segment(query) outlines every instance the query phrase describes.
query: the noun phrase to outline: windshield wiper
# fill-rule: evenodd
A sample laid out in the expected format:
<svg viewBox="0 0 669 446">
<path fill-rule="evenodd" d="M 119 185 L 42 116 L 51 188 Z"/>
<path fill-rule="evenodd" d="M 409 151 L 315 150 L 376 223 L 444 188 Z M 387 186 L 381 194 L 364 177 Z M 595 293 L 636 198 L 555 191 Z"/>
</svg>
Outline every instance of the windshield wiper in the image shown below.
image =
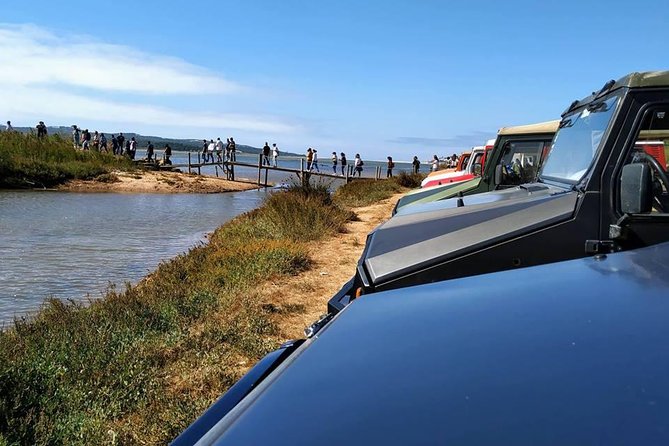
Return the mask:
<svg viewBox="0 0 669 446">
<path fill-rule="evenodd" d="M 569 127 L 573 126 L 573 123 L 571 118 L 567 118 L 569 119 L 564 119 L 560 122 L 559 127 L 559 129 L 566 128 L 564 127 Z"/>
</svg>

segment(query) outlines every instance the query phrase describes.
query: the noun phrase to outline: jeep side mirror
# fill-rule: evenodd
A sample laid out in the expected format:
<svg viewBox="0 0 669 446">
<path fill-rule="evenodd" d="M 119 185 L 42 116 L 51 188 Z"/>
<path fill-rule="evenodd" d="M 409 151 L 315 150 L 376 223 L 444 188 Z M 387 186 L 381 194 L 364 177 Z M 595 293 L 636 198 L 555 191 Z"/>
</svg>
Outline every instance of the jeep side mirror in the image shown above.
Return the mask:
<svg viewBox="0 0 669 446">
<path fill-rule="evenodd" d="M 500 164 L 495 166 L 494 177 L 494 184 L 497 186 L 501 184 L 502 182 L 502 165 Z"/>
<path fill-rule="evenodd" d="M 473 171 L 474 175 L 479 176 L 480 176 L 482 171 L 482 167 L 481 163 L 475 163 L 473 167 Z"/>
<path fill-rule="evenodd" d="M 650 167 L 644 163 L 633 163 L 624 166 L 622 172 L 620 184 L 620 188 L 621 210 L 626 214 L 630 214 L 649 213 L 652 209 L 652 200 L 653 196 L 652 187 L 652 181 Z"/>
</svg>

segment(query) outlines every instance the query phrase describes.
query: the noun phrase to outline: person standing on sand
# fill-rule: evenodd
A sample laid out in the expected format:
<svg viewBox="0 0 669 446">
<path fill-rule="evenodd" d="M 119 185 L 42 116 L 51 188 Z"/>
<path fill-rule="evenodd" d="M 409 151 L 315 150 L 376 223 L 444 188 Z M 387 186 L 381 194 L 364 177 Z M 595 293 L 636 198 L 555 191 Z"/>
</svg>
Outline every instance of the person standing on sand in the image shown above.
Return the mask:
<svg viewBox="0 0 669 446">
<path fill-rule="evenodd" d="M 126 140 L 125 143 L 125 156 L 131 159 L 131 142 L 130 140 Z"/>
<path fill-rule="evenodd" d="M 99 135 L 98 131 L 94 131 L 92 142 L 93 148 L 94 150 L 99 151 Z"/>
<path fill-rule="evenodd" d="M 273 142 L 272 149 L 273 167 L 277 167 L 277 162 L 279 154 L 279 150 L 275 142 L 274 144 Z"/>
<path fill-rule="evenodd" d="M 419 173 L 420 165 L 420 161 L 419 161 L 417 156 L 414 156 L 412 163 L 412 166 L 413 174 L 417 174 Z"/>
<path fill-rule="evenodd" d="M 154 151 L 154 147 L 153 145 L 149 140 L 148 143 L 146 154 L 146 158 L 148 162 L 152 162 L 153 161 Z"/>
<path fill-rule="evenodd" d="M 420 173 L 419 172 L 420 168 L 420 164 L 421 164 L 417 156 L 415 156 L 413 157 L 412 166 L 412 170 L 414 174 Z"/>
<path fill-rule="evenodd" d="M 434 172 L 435 172 L 438 170 L 439 166 L 439 160 L 437 155 L 435 154 L 433 157 L 431 170 Z"/>
<path fill-rule="evenodd" d="M 347 161 L 346 156 L 344 152 L 341 152 L 340 155 L 340 159 L 342 176 L 345 176 L 345 170 L 347 167 Z"/>
<path fill-rule="evenodd" d="M 72 128 L 73 145 L 75 149 L 79 149 L 80 145 L 80 129 L 75 125 L 73 125 Z"/>
<path fill-rule="evenodd" d="M 387 178 L 392 178 L 393 176 L 393 172 L 392 172 L 395 165 L 391 156 L 388 156 L 387 159 Z"/>
<path fill-rule="evenodd" d="M 313 149 L 310 147 L 309 147 L 306 154 L 307 166 L 307 171 L 309 171 L 310 172 L 312 168 L 313 154 Z"/>
<path fill-rule="evenodd" d="M 12 122 L 8 120 L 6 123 L 6 131 L 8 132 L 12 132 L 14 130 L 12 124 L 10 123 Z"/>
<path fill-rule="evenodd" d="M 119 135 L 117 138 L 119 150 L 119 153 L 117 154 L 122 155 L 123 153 L 124 146 L 125 140 L 125 136 L 124 138 L 123 133 L 119 133 Z"/>
<path fill-rule="evenodd" d="M 354 170 L 353 177 L 357 171 L 359 177 L 361 177 L 361 174 L 363 170 L 364 163 L 361 159 L 360 155 L 356 153 L 354 160 Z"/>
<path fill-rule="evenodd" d="M 223 160 L 221 155 L 223 151 L 223 144 L 220 138 L 218 136 L 215 147 L 216 150 L 217 162 L 222 164 Z"/>
<path fill-rule="evenodd" d="M 83 150 L 88 151 L 90 148 L 91 135 L 88 129 L 85 129 L 82 134 L 82 138 L 83 142 L 82 147 Z"/>
<path fill-rule="evenodd" d="M 332 152 L 332 154 L 331 158 L 332 162 L 333 174 L 336 175 L 338 160 L 336 152 Z"/>
<path fill-rule="evenodd" d="M 115 135 L 113 133 L 112 136 L 111 140 L 112 148 L 112 152 L 114 155 L 118 155 L 119 153 L 119 146 L 118 141 Z"/>
<path fill-rule="evenodd" d="M 133 161 L 134 160 L 136 155 L 137 143 L 135 139 L 135 137 L 132 137 L 129 143 L 130 147 L 129 146 L 130 157 Z"/>
<path fill-rule="evenodd" d="M 168 143 L 167 145 L 166 143 L 163 156 L 164 164 L 169 165 L 173 164 L 172 163 L 170 159 L 172 154 L 172 150 Z"/>
<path fill-rule="evenodd" d="M 101 133 L 100 138 L 100 145 L 101 151 L 107 152 L 107 140 L 105 135 L 103 134 L 105 133 Z"/>
<path fill-rule="evenodd" d="M 261 159 L 262 165 L 270 165 L 269 157 L 270 153 L 270 148 L 268 142 L 266 141 L 262 149 L 262 155 Z"/>
<path fill-rule="evenodd" d="M 48 133 L 47 128 L 43 121 L 39 121 L 38 125 L 36 126 L 37 134 L 38 138 L 46 137 Z"/>
</svg>

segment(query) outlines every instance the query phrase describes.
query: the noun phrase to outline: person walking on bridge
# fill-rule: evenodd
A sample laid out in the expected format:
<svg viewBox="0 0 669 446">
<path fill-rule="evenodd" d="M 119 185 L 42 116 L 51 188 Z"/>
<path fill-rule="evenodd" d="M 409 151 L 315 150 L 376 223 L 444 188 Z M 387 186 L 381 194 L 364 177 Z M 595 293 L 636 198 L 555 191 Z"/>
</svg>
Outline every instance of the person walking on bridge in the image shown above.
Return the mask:
<svg viewBox="0 0 669 446">
<path fill-rule="evenodd" d="M 223 161 L 221 154 L 222 154 L 223 150 L 223 144 L 220 138 L 221 137 L 217 138 L 215 149 L 216 149 L 217 163 L 222 163 Z"/>
<path fill-rule="evenodd" d="M 318 158 L 317 151 L 318 150 L 314 149 L 313 150 L 312 169 L 315 169 L 319 174 L 320 172 L 318 162 Z"/>
<path fill-rule="evenodd" d="M 274 144 L 273 142 L 272 149 L 273 167 L 277 167 L 277 162 L 279 154 L 279 150 L 275 142 Z"/>
<path fill-rule="evenodd" d="M 356 154 L 354 160 L 354 170 L 353 175 L 354 177 L 357 171 L 359 177 L 361 177 L 361 174 L 363 170 L 364 163 L 361 158 L 359 154 Z"/>
<path fill-rule="evenodd" d="M 346 156 L 344 152 L 341 152 L 340 155 L 340 159 L 342 176 L 345 176 L 345 171 L 347 168 L 347 161 Z"/>
<path fill-rule="evenodd" d="M 337 168 L 338 160 L 336 152 L 332 152 L 332 154 L 331 158 L 332 162 L 333 173 L 335 176 L 337 172 Z"/>
<path fill-rule="evenodd" d="M 269 158 L 270 154 L 270 147 L 267 141 L 266 141 L 263 147 L 262 152 L 262 157 L 261 162 L 262 160 L 262 165 L 265 165 L 265 163 L 268 167 L 270 164 Z"/>
<path fill-rule="evenodd" d="M 234 162 L 236 161 L 236 144 L 233 137 L 230 137 L 230 160 Z"/>
<path fill-rule="evenodd" d="M 312 168 L 313 156 L 313 149 L 310 147 L 309 147 L 306 154 L 307 167 L 307 171 L 311 172 Z"/>
<path fill-rule="evenodd" d="M 209 158 L 212 163 L 214 162 L 214 155 L 216 148 L 216 146 L 213 140 L 214 139 L 211 139 L 207 149 L 207 156 L 205 156 L 205 164 Z"/>
</svg>

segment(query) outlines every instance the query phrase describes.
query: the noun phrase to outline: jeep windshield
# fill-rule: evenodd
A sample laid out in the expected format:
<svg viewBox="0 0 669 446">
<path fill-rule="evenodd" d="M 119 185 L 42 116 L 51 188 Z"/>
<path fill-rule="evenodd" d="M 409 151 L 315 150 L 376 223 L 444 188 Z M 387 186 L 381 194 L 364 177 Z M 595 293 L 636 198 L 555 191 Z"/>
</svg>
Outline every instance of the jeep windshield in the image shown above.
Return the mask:
<svg viewBox="0 0 669 446">
<path fill-rule="evenodd" d="M 603 100 L 596 100 L 589 104 L 585 108 L 567 115 L 563 119 L 553 141 L 552 147 L 544 164 L 540 176 L 542 180 L 551 180 L 563 183 L 574 184 L 578 183 L 585 175 L 601 147 L 605 135 L 611 123 L 620 102 L 620 95 L 615 95 Z"/>
</svg>

